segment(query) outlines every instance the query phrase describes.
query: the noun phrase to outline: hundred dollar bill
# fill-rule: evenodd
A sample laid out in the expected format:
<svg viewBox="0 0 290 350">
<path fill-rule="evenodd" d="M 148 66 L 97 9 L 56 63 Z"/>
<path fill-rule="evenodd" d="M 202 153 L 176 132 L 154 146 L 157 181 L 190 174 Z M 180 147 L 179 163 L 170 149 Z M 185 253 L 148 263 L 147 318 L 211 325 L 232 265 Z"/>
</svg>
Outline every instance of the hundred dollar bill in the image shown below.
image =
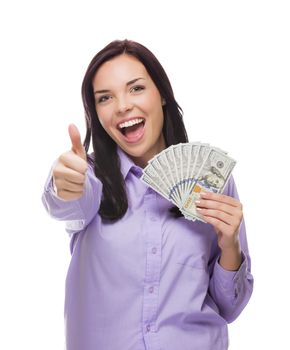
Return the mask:
<svg viewBox="0 0 290 350">
<path fill-rule="evenodd" d="M 204 221 L 200 216 L 189 215 L 185 212 L 182 210 L 180 210 L 181 212 L 187 220 L 194 221 L 198 220 L 203 222 L 206 223 L 205 219 Z"/>
<path fill-rule="evenodd" d="M 177 206 L 181 205 L 180 199 L 175 191 L 170 191 L 173 187 L 170 177 L 170 169 L 165 156 L 162 151 L 161 153 L 157 154 L 154 158 L 149 161 L 148 165 L 150 164 L 154 169 L 160 180 L 163 184 L 163 188 L 165 189 L 167 195 L 167 199 L 172 199 Z"/>
<path fill-rule="evenodd" d="M 201 143 L 199 142 L 192 143 L 194 142 L 190 143 L 184 144 L 182 146 L 182 155 L 184 159 L 184 163 L 183 163 L 185 168 L 183 173 L 185 174 L 184 178 L 182 182 L 182 203 L 187 192 L 187 188 L 192 181 L 194 177 L 196 166 L 197 160 L 197 156 L 199 152 Z"/>
<path fill-rule="evenodd" d="M 180 190 L 178 186 L 178 175 L 179 169 L 177 169 L 177 166 L 174 160 L 173 146 L 170 146 L 162 152 L 162 159 L 168 164 L 169 170 L 169 177 L 171 180 L 172 187 L 171 188 L 171 194 L 175 193 L 178 199 L 179 205 L 181 205 L 181 195 Z"/>
<path fill-rule="evenodd" d="M 143 173 L 140 179 L 145 183 L 155 190 L 155 191 L 168 200 L 171 200 L 168 195 L 167 191 L 162 182 L 161 182 L 159 177 L 155 170 L 151 166 L 147 165 L 143 170 Z"/>
<path fill-rule="evenodd" d="M 177 187 L 179 195 L 181 196 L 180 201 L 182 201 L 182 188 L 181 184 L 182 184 L 184 178 L 184 174 L 183 172 L 184 170 L 183 165 L 183 161 L 181 149 L 181 143 L 177 144 L 179 145 L 173 145 L 172 150 L 173 154 L 173 158 L 175 165 L 175 169 L 177 169 L 176 173 L 177 177 L 177 183 L 174 185 Z"/>
<path fill-rule="evenodd" d="M 184 191 L 186 180 L 188 179 L 189 175 L 189 169 L 191 158 L 190 159 L 191 154 L 191 151 L 192 147 L 190 143 L 182 143 L 181 145 L 181 149 L 182 167 L 182 172 L 183 176 L 181 180 L 181 186 L 180 184 L 182 197 L 184 195 Z"/>
<path fill-rule="evenodd" d="M 194 155 L 194 162 L 193 166 L 190 170 L 190 174 L 189 178 L 185 187 L 185 191 L 183 197 L 183 201 L 184 203 L 184 199 L 188 197 L 188 194 L 192 186 L 195 182 L 196 181 L 196 177 L 203 165 L 211 149 L 208 144 L 200 143 L 199 146 Z"/>
<path fill-rule="evenodd" d="M 189 190 L 187 197 L 185 199 L 181 208 L 181 211 L 188 216 L 193 216 L 201 219 L 199 214 L 196 210 L 195 201 L 200 198 L 200 192 L 210 192 L 221 193 L 223 190 L 227 182 L 236 163 L 234 159 L 228 156 L 224 153 L 217 150 L 213 148 L 211 148 L 206 159 L 203 164 L 200 168 L 199 172 L 196 177 L 196 181 L 192 185 Z"/>
<path fill-rule="evenodd" d="M 172 192 L 174 192 L 176 193 L 178 197 L 180 202 L 181 202 L 181 195 L 179 187 L 179 173 L 180 169 L 178 168 L 176 163 L 175 161 L 175 157 L 173 149 L 174 146 L 173 145 L 164 150 L 164 154 L 167 160 L 169 166 L 170 172 L 170 177 L 172 178 L 173 182 Z"/>
</svg>

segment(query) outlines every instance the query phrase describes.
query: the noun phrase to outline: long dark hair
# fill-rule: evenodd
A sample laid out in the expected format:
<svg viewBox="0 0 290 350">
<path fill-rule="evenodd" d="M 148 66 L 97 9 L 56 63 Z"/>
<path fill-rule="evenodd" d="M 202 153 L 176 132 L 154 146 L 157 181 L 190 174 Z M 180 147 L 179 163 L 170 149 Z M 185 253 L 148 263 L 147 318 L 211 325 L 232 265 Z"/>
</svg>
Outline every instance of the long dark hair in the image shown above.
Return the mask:
<svg viewBox="0 0 290 350">
<path fill-rule="evenodd" d="M 170 82 L 165 71 L 153 53 L 139 43 L 127 39 L 125 40 L 116 40 L 110 43 L 95 55 L 88 67 L 82 83 L 82 98 L 85 111 L 86 125 L 86 134 L 84 146 L 88 153 L 91 137 L 94 151 L 94 157 L 92 158 L 87 154 L 89 160 L 93 166 L 95 175 L 100 179 L 103 185 L 103 193 L 99 211 L 100 216 L 104 219 L 109 220 L 117 220 L 123 217 L 127 210 L 128 204 L 124 178 L 120 170 L 120 160 L 117 151 L 117 145 L 114 140 L 110 137 L 100 123 L 96 110 L 92 81 L 97 71 L 103 63 L 115 57 L 124 53 L 131 55 L 138 59 L 145 67 L 148 73 L 159 91 L 160 95 L 165 99 L 166 103 L 163 107 L 164 118 L 163 131 L 166 147 L 183 142 L 189 142 L 183 120 L 183 111 L 176 101 L 173 92 Z M 177 207 L 171 207 L 170 212 L 176 217 L 183 216 Z"/>
</svg>

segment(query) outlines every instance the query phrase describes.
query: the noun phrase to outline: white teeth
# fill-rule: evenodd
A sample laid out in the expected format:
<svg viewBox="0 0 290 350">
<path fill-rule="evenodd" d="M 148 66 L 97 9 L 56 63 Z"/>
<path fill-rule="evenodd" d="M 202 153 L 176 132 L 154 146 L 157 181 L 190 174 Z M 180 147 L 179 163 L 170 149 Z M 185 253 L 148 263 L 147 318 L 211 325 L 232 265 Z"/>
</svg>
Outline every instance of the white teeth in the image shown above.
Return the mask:
<svg viewBox="0 0 290 350">
<path fill-rule="evenodd" d="M 119 128 L 121 128 L 121 129 L 125 127 L 128 127 L 133 125 L 138 124 L 144 121 L 142 120 L 144 119 L 138 118 L 136 119 L 130 120 L 130 121 L 119 124 Z"/>
</svg>

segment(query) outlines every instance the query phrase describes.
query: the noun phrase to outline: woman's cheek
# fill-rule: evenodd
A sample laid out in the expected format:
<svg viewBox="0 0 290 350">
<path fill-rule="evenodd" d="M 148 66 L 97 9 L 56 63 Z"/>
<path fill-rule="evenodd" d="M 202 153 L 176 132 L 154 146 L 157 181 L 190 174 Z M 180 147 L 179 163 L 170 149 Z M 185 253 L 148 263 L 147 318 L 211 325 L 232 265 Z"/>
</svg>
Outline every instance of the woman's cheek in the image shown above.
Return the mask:
<svg viewBox="0 0 290 350">
<path fill-rule="evenodd" d="M 107 118 L 103 115 L 97 112 L 100 124 L 101 124 L 104 129 L 108 129 L 109 123 L 108 118 Z"/>
</svg>

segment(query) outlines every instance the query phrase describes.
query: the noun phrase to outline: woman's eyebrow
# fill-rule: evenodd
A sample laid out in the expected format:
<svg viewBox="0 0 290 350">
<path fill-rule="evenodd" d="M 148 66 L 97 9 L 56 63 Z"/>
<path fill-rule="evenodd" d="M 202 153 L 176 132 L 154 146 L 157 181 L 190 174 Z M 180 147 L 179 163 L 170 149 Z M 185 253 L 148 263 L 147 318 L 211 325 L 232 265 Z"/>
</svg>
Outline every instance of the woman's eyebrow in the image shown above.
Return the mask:
<svg viewBox="0 0 290 350">
<path fill-rule="evenodd" d="M 136 78 L 132 80 L 130 80 L 130 81 L 126 83 L 126 86 L 132 85 L 133 84 L 137 81 L 141 79 L 144 79 L 145 81 L 145 78 L 138 77 L 140 78 Z M 99 93 L 106 93 L 111 91 L 107 89 L 103 89 L 103 90 L 94 91 L 94 94 Z"/>
</svg>

